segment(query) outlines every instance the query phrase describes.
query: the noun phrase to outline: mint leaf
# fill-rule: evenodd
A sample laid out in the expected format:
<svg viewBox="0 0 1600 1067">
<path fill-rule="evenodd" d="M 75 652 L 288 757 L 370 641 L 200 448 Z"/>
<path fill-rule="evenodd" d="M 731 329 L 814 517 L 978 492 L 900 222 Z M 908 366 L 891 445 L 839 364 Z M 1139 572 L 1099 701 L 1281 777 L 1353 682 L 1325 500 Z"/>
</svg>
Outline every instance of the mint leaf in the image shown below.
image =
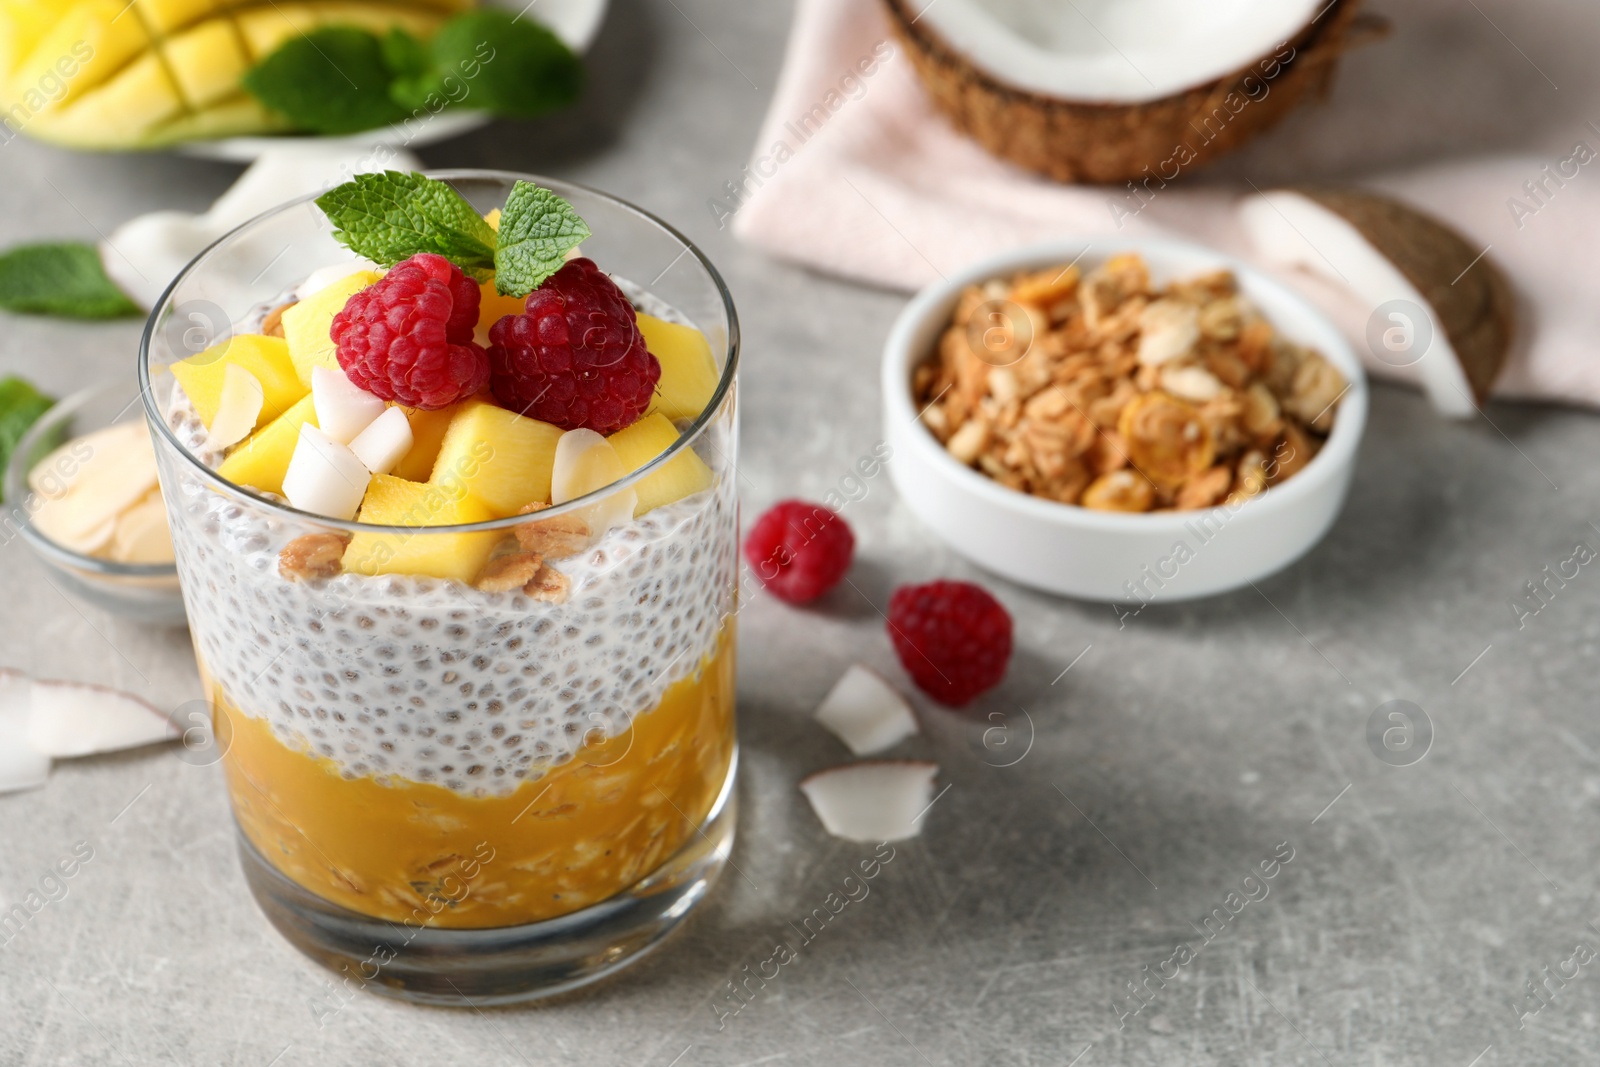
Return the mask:
<svg viewBox="0 0 1600 1067">
<path fill-rule="evenodd" d="M 16 376 L 9 376 L 0 380 L 0 469 L 9 463 L 10 457 L 23 435 L 43 413 L 53 405 L 54 401 L 40 392 L 30 383 Z"/>
<path fill-rule="evenodd" d="M 493 112 L 505 117 L 532 117 L 576 101 L 582 88 L 584 71 L 581 60 L 546 27 L 505 10 L 486 9 L 465 13 L 449 20 L 430 42 L 434 65 L 440 79 L 453 73 L 464 81 L 468 92 L 458 101 L 464 106 Z"/>
<path fill-rule="evenodd" d="M 350 133 L 389 125 L 403 120 L 411 113 L 393 100 L 389 91 L 394 75 L 386 64 L 384 45 L 373 33 L 345 26 L 325 26 L 291 38 L 241 78 L 243 87 L 267 107 L 283 115 L 295 126 L 308 132 L 329 134 Z"/>
<path fill-rule="evenodd" d="M 519 180 L 514 185 L 502 213 L 494 259 L 496 287 L 501 294 L 520 297 L 530 293 L 563 266 L 565 254 L 590 236 L 591 231 L 569 203 L 547 189 Z"/>
<path fill-rule="evenodd" d="M 413 112 L 426 106 L 428 93 L 434 90 L 438 80 L 434 73 L 432 57 L 427 45 L 397 25 L 391 28 L 382 40 L 382 51 L 385 65 L 393 78 L 388 89 L 391 99 L 398 105 Z"/>
<path fill-rule="evenodd" d="M 62 242 L 18 246 L 0 255 L 0 307 L 16 312 L 86 319 L 106 319 L 144 314 L 142 310 L 106 276 L 97 248 L 81 242 Z"/>
<path fill-rule="evenodd" d="M 496 233 L 481 216 L 452 186 L 420 174 L 389 171 L 360 175 L 320 196 L 316 201 L 334 225 L 336 238 L 357 254 L 391 267 L 417 253 L 435 253 L 448 259 L 476 280 L 485 281 L 495 264 Z"/>
</svg>

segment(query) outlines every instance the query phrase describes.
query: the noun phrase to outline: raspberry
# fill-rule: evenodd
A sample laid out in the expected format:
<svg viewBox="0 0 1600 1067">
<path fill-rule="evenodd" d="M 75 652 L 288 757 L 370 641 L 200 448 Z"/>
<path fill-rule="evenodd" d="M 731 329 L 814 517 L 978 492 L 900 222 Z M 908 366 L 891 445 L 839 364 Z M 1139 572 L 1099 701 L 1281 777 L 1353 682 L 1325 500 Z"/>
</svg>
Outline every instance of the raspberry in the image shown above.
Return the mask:
<svg viewBox="0 0 1600 1067">
<path fill-rule="evenodd" d="M 424 252 L 398 264 L 379 281 L 353 295 L 333 320 L 329 334 L 337 347 L 338 363 L 354 384 L 380 398 L 420 409 L 439 409 L 480 391 L 489 379 L 489 361 L 483 348 L 472 341 L 482 295 L 477 285 L 444 257 Z"/>
<path fill-rule="evenodd" d="M 1004 675 L 1012 649 L 1012 620 L 1005 608 L 981 587 L 967 582 L 935 581 L 928 584 L 901 586 L 891 596 L 887 628 L 899 659 L 918 687 L 941 703 L 959 707 L 1000 682 Z"/>
<path fill-rule="evenodd" d="M 798 604 L 815 600 L 836 586 L 850 566 L 854 548 L 854 537 L 848 524 L 833 511 L 823 506 L 798 500 L 786 500 L 775 505 L 761 516 L 751 528 L 744 546 L 746 558 L 766 587 L 782 600 Z"/>
<path fill-rule="evenodd" d="M 527 297 L 525 313 L 502 317 L 490 328 L 491 389 L 501 406 L 568 430 L 585 427 L 607 436 L 632 424 L 646 412 L 662 370 L 658 361 L 647 349 L 631 304 L 614 282 L 586 257 L 568 262 Z"/>
</svg>

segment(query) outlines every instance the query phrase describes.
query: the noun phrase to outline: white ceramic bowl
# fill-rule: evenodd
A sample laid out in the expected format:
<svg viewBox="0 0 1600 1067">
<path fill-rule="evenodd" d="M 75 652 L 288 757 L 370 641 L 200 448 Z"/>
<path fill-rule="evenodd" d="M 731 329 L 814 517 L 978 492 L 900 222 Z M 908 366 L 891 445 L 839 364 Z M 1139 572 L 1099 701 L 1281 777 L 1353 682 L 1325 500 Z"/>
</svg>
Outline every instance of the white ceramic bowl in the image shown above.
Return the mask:
<svg viewBox="0 0 1600 1067">
<path fill-rule="evenodd" d="M 886 436 L 894 451 L 888 469 L 902 497 L 914 513 L 965 556 L 982 567 L 1024 585 L 1067 596 L 1132 604 L 1189 599 L 1233 590 L 1287 566 L 1308 551 L 1328 530 L 1345 500 L 1368 410 L 1367 381 L 1356 356 L 1334 325 L 1298 294 L 1243 262 L 1204 247 L 1176 241 L 1131 238 L 1051 241 L 985 260 L 920 292 L 900 315 L 887 341 L 882 372 Z M 1301 472 L 1243 504 L 1195 511 L 1135 514 L 1096 511 L 1015 492 L 953 459 L 922 424 L 910 390 L 913 368 L 931 357 L 961 291 L 969 285 L 1076 260 L 1085 272 L 1123 251 L 1143 255 L 1156 285 L 1219 268 L 1232 270 L 1242 291 L 1283 336 L 1321 352 L 1349 381 L 1325 446 Z"/>
</svg>

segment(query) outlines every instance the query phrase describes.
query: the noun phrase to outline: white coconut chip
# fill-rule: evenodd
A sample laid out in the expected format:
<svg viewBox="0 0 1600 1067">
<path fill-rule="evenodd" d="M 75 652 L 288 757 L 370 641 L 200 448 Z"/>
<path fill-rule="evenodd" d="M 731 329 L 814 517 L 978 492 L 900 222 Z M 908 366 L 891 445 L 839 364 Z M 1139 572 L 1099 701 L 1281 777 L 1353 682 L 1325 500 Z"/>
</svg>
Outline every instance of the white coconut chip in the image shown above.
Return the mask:
<svg viewBox="0 0 1600 1067">
<path fill-rule="evenodd" d="M 1375 311 L 1390 302 L 1404 301 L 1427 317 L 1427 323 L 1401 322 L 1398 328 L 1430 331 L 1431 340 L 1425 353 L 1413 364 L 1394 363 L 1398 377 L 1408 378 L 1421 387 L 1438 413 L 1451 418 L 1471 418 L 1475 413 L 1473 391 L 1457 353 L 1429 300 L 1349 221 L 1305 195 L 1291 190 L 1273 190 L 1245 199 L 1238 212 L 1257 253 L 1274 264 L 1306 270 L 1353 293 L 1366 309 Z"/>
<path fill-rule="evenodd" d="M 340 444 L 349 444 L 388 409 L 384 400 L 354 384 L 341 369 L 322 366 L 312 368 L 311 390 L 318 428 L 331 440 Z"/>
<path fill-rule="evenodd" d="M 66 758 L 121 750 L 176 739 L 181 733 L 168 717 L 152 705 L 130 694 L 98 685 L 52 680 L 33 680 L 30 687 L 31 706 L 28 735 L 33 748 L 49 757 Z"/>
<path fill-rule="evenodd" d="M 254 429 L 265 402 L 264 389 L 259 379 L 242 367 L 232 363 L 225 365 L 223 386 L 220 393 L 218 407 L 207 432 L 207 447 L 218 450 L 225 449 L 242 440 Z"/>
<path fill-rule="evenodd" d="M 857 756 L 871 755 L 889 748 L 919 731 L 917 722 L 905 698 L 876 672 L 860 664 L 852 664 L 838 680 L 816 711 L 815 719 L 838 737 Z"/>
<path fill-rule="evenodd" d="M 604 488 L 625 476 L 627 472 L 613 446 L 605 437 L 590 429 L 579 428 L 567 431 L 557 440 L 552 469 L 552 504 L 559 505 Z M 606 495 L 590 507 L 579 510 L 591 530 L 591 536 L 596 540 L 610 529 L 631 521 L 637 506 L 637 491 L 631 488 Z"/>
<path fill-rule="evenodd" d="M 52 761 L 49 755 L 35 746 L 31 737 L 30 724 L 32 709 L 32 681 L 24 673 L 0 668 L 0 793 L 32 789 L 44 784 L 48 777 Z"/>
<path fill-rule="evenodd" d="M 828 834 L 847 840 L 866 843 L 895 841 L 914 837 L 920 834 L 922 817 L 933 800 L 933 783 L 939 768 L 933 763 L 918 761 L 865 761 L 812 774 L 799 785 Z"/>
<path fill-rule="evenodd" d="M 367 468 L 348 446 L 332 440 L 318 427 L 307 424 L 301 427 L 299 438 L 283 479 L 283 494 L 295 508 L 311 513 L 342 520 L 354 519 L 372 477 Z"/>
<path fill-rule="evenodd" d="M 404 411 L 398 407 L 391 407 L 375 419 L 350 442 L 349 448 L 372 474 L 387 474 L 413 447 L 414 435 Z"/>
</svg>

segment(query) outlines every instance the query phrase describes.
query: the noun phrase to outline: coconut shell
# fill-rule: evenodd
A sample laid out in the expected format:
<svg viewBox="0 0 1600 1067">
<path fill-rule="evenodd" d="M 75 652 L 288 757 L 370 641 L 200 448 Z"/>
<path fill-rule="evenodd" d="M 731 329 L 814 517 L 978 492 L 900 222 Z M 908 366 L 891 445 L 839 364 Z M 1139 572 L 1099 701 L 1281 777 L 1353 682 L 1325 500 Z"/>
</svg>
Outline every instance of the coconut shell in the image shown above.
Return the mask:
<svg viewBox="0 0 1600 1067">
<path fill-rule="evenodd" d="M 1340 56 L 1349 48 L 1385 34 L 1387 22 L 1359 12 L 1361 0 L 1337 0 L 1291 42 L 1295 52 L 1272 79 L 1265 79 L 1259 65 L 1266 56 L 1214 81 L 1174 95 L 1141 104 L 1084 103 L 1040 95 L 1008 85 L 973 64 L 958 47 L 918 20 L 909 0 L 884 0 L 896 35 L 937 106 L 964 132 L 997 156 L 1064 182 L 1110 183 L 1149 178 L 1170 181 L 1238 147 L 1270 127 L 1307 99 L 1325 94 Z M 1247 78 L 1271 88 L 1264 97 L 1252 101 L 1245 85 Z M 1186 144 L 1193 157 L 1175 164 L 1175 151 Z"/>
<path fill-rule="evenodd" d="M 1365 191 L 1319 187 L 1292 189 L 1347 221 L 1418 290 L 1431 306 L 1452 345 L 1478 404 L 1482 405 L 1506 360 L 1516 331 L 1515 292 L 1501 269 L 1485 252 L 1445 223 L 1404 203 Z"/>
</svg>

